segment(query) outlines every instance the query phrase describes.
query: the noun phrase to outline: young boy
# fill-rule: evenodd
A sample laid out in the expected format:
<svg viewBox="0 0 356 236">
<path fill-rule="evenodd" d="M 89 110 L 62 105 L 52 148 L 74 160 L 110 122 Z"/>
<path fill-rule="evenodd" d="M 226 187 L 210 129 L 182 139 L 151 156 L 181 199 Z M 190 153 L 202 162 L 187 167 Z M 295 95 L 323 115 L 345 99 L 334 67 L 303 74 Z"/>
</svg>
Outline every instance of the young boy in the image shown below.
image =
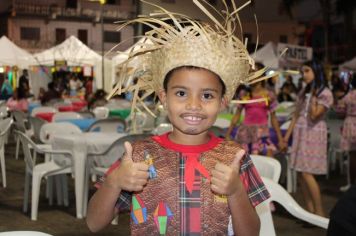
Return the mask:
<svg viewBox="0 0 356 236">
<path fill-rule="evenodd" d="M 122 159 L 111 167 L 99 188 L 90 201 L 88 210 L 87 223 L 90 230 L 96 232 L 105 227 L 118 212 L 131 209 L 131 235 L 226 235 L 228 230 L 229 215 L 231 215 L 233 229 L 236 235 L 259 235 L 259 219 L 254 209 L 255 206 L 269 197 L 268 193 L 248 155 L 234 142 L 221 140 L 209 132 L 209 128 L 213 125 L 219 112 L 223 109 L 234 93 L 238 84 L 246 80 L 250 66 L 248 54 L 241 43 L 229 32 L 223 34 L 193 21 L 191 27 L 182 25 L 171 15 L 174 19 L 175 28 L 160 21 L 162 28 L 155 28 L 151 34 L 154 46 L 146 48 L 149 56 L 149 69 L 146 64 L 144 71 L 149 71 L 148 75 L 143 75 L 135 86 L 145 91 L 153 91 L 158 94 L 161 102 L 168 112 L 168 117 L 173 126 L 172 132 L 133 143 L 125 143 L 126 153 Z M 185 17 L 182 22 L 188 22 Z M 138 54 L 142 56 L 142 49 Z M 142 100 L 136 97 L 136 101 Z"/>
</svg>

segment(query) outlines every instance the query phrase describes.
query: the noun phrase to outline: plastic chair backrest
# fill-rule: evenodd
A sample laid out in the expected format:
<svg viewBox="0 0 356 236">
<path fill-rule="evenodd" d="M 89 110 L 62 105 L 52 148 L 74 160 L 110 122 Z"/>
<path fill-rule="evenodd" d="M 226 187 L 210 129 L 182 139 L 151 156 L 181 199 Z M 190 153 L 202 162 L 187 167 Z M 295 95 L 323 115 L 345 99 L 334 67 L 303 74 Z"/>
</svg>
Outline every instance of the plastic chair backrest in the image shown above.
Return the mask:
<svg viewBox="0 0 356 236">
<path fill-rule="evenodd" d="M 95 116 L 95 118 L 100 119 L 104 119 L 109 117 L 109 108 L 105 107 L 95 107 L 93 110 L 93 112 Z"/>
<path fill-rule="evenodd" d="M 61 120 L 70 119 L 81 119 L 83 118 L 79 113 L 75 112 L 58 112 L 53 115 L 53 122 Z"/>
<path fill-rule="evenodd" d="M 8 110 L 7 106 L 0 106 L 0 118 L 4 118 L 8 116 Z"/>
<path fill-rule="evenodd" d="M 273 158 L 271 157 L 256 155 L 251 154 L 250 156 L 259 173 L 262 177 L 268 178 L 272 180 L 277 183 L 278 183 L 280 177 L 281 171 L 281 166 L 279 162 Z"/>
<path fill-rule="evenodd" d="M 11 125 L 13 122 L 12 118 L 5 118 L 7 119 L 0 120 L 0 136 L 4 136 L 11 126 Z"/>
<path fill-rule="evenodd" d="M 92 153 L 89 155 L 100 156 L 105 156 L 105 158 L 101 157 L 97 158 L 94 158 L 96 165 L 102 167 L 106 168 L 110 167 L 113 163 L 123 156 L 125 152 L 124 143 L 128 142 L 132 143 L 139 140 L 142 140 L 151 136 L 153 135 L 146 133 L 144 134 L 136 134 L 126 135 L 118 139 L 111 144 L 105 151 L 98 153 Z"/>
<path fill-rule="evenodd" d="M 214 124 L 212 125 L 215 126 L 222 128 L 227 128 L 229 127 L 231 122 L 229 120 L 222 118 L 217 118 Z"/>
<path fill-rule="evenodd" d="M 30 169 L 32 171 L 36 163 L 32 156 L 29 145 L 30 146 L 35 149 L 36 145 L 26 134 L 20 131 L 15 131 L 18 135 L 22 144 L 24 156 L 26 158 L 24 158 L 26 165 L 26 167 Z"/>
<path fill-rule="evenodd" d="M 328 129 L 329 134 L 330 134 L 328 138 L 329 138 L 330 147 L 337 148 L 339 147 L 341 136 L 341 129 L 343 125 L 343 124 L 342 120 L 338 119 L 327 119 L 326 121 Z"/>
<path fill-rule="evenodd" d="M 33 110 L 31 112 L 31 116 L 35 116 L 38 113 L 50 112 L 55 113 L 59 111 L 56 108 L 48 106 L 40 106 L 42 107 L 37 107 L 33 108 Z"/>
<path fill-rule="evenodd" d="M 7 119 L 0 120 L 0 151 L 4 146 L 3 147 L 4 143 L 5 145 L 6 135 L 10 128 L 12 123 L 13 123 L 13 122 L 12 118 L 5 118 Z"/>
<path fill-rule="evenodd" d="M 29 119 L 29 121 L 31 125 L 33 128 L 35 141 L 38 142 L 40 142 L 41 138 L 40 140 L 40 132 L 41 128 L 44 124 L 49 123 L 45 120 L 41 119 L 37 117 L 30 116 Z"/>
<path fill-rule="evenodd" d="M 101 119 L 96 121 L 89 127 L 87 131 L 90 132 L 96 132 L 115 133 L 124 133 L 126 130 L 126 121 L 120 118 L 109 118 L 105 119 Z"/>
<path fill-rule="evenodd" d="M 59 123 L 48 123 L 44 124 L 40 130 L 40 140 L 42 143 L 51 144 L 53 139 L 53 135 L 56 134 L 69 134 L 67 135 L 74 134 L 78 134 L 82 133 L 82 132 L 79 127 L 71 123 L 61 122 Z"/>
<path fill-rule="evenodd" d="M 27 120 L 27 116 L 24 112 L 17 110 L 13 110 L 12 113 L 14 120 L 14 124 L 17 129 L 23 132 L 25 132 L 27 130 L 25 122 L 26 118 Z"/>
</svg>

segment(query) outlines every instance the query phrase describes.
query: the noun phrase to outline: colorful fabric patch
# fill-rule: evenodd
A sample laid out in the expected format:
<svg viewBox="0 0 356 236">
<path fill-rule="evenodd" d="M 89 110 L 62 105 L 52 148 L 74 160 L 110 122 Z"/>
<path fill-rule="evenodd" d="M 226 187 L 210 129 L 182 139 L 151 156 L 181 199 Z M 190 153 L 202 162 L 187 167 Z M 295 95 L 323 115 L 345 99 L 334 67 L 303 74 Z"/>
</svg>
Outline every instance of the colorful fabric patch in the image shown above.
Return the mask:
<svg viewBox="0 0 356 236">
<path fill-rule="evenodd" d="M 137 224 L 143 223 L 147 221 L 147 209 L 144 203 L 141 198 L 137 195 L 133 195 L 132 197 L 131 212 L 131 217 L 136 225 Z"/>
<path fill-rule="evenodd" d="M 157 178 L 157 174 L 156 169 L 153 164 L 153 157 L 146 151 L 144 151 L 144 156 L 145 162 L 148 166 L 149 164 L 149 170 L 148 168 L 149 174 L 149 178 L 152 179 Z"/>
<path fill-rule="evenodd" d="M 154 212 L 154 220 L 159 232 L 161 235 L 165 235 L 170 220 L 172 219 L 173 215 L 173 214 L 168 206 L 165 202 L 161 201 L 160 200 L 159 204 Z"/>
</svg>

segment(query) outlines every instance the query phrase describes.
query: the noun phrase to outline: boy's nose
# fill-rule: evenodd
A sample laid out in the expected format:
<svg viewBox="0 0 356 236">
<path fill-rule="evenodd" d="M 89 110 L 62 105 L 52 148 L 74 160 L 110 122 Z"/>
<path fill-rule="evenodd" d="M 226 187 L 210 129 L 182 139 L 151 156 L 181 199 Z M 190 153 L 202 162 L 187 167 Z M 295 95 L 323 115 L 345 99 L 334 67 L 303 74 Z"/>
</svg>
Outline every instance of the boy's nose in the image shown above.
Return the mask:
<svg viewBox="0 0 356 236">
<path fill-rule="evenodd" d="M 200 110 L 202 108 L 200 99 L 192 97 L 193 98 L 191 98 L 187 101 L 186 108 L 186 109 L 191 110 Z"/>
</svg>

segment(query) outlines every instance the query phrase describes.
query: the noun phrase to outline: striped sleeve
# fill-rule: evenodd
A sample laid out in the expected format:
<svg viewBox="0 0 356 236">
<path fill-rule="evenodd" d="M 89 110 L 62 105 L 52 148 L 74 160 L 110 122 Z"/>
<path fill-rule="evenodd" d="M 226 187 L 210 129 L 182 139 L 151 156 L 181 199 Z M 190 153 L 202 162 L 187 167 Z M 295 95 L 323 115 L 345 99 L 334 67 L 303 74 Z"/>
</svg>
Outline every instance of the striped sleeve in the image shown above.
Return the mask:
<svg viewBox="0 0 356 236">
<path fill-rule="evenodd" d="M 247 155 L 243 158 L 240 169 L 240 178 L 245 188 L 251 203 L 254 207 L 258 205 L 269 198 L 271 196 L 270 195 L 260 176 L 249 155 Z"/>
<path fill-rule="evenodd" d="M 118 212 L 125 212 L 130 211 L 132 193 L 125 191 L 121 191 L 121 193 L 118 199 L 117 200 L 115 207 L 120 211 Z M 116 161 L 109 169 L 105 174 L 105 175 L 100 178 L 99 179 L 96 183 L 95 186 L 98 190 L 100 188 L 109 174 L 114 170 L 120 166 L 120 161 Z"/>
</svg>

